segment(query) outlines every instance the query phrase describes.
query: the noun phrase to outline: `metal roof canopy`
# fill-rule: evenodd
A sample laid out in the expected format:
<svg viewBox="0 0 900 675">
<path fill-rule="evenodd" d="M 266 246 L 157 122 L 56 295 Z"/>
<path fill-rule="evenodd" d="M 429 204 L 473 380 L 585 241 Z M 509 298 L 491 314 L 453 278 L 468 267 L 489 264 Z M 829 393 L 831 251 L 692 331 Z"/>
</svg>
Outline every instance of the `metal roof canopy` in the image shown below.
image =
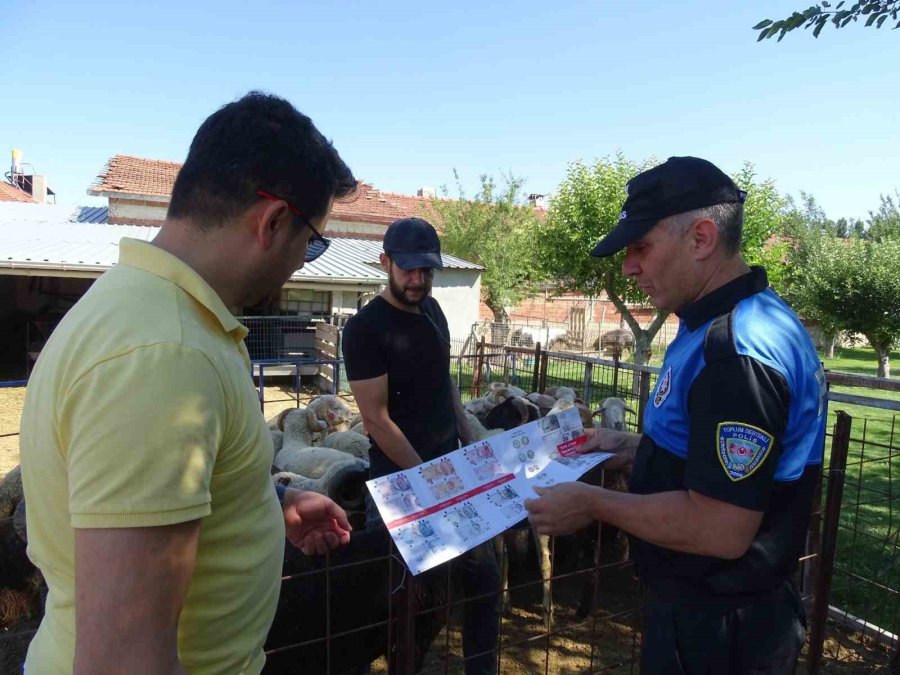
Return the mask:
<svg viewBox="0 0 900 675">
<path fill-rule="evenodd" d="M 160 228 L 149 226 L 83 222 L 73 222 L 81 210 L 72 213 L 63 207 L 49 205 L 2 203 L 0 207 L 0 274 L 97 276 L 118 262 L 120 238 L 127 237 L 148 241 L 154 238 Z M 387 277 L 379 265 L 379 255 L 382 251 L 381 241 L 333 238 L 331 246 L 319 259 L 307 264 L 291 276 L 290 282 L 324 282 L 373 286 L 382 286 Z M 482 266 L 448 255 L 442 255 L 445 269 L 482 270 Z"/>
</svg>

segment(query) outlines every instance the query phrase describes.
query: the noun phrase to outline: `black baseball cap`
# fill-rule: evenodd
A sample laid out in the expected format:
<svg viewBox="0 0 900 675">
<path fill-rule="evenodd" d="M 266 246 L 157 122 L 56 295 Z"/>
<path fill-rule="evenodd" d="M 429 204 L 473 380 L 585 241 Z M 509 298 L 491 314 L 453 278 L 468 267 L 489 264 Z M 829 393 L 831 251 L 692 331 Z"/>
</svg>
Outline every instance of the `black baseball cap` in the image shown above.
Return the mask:
<svg viewBox="0 0 900 675">
<path fill-rule="evenodd" d="M 384 250 L 394 263 L 404 270 L 423 268 L 443 269 L 439 239 L 433 226 L 423 219 L 414 217 L 396 220 L 389 226 L 385 234 L 383 244 Z"/>
<path fill-rule="evenodd" d="M 613 255 L 635 240 L 647 234 L 662 218 L 721 203 L 743 203 L 746 198 L 746 192 L 737 188 L 731 178 L 710 162 L 701 158 L 687 157 L 670 157 L 667 161 L 632 178 L 626 185 L 627 197 L 620 213 L 618 224 L 592 249 L 591 256 L 602 257 Z"/>
</svg>

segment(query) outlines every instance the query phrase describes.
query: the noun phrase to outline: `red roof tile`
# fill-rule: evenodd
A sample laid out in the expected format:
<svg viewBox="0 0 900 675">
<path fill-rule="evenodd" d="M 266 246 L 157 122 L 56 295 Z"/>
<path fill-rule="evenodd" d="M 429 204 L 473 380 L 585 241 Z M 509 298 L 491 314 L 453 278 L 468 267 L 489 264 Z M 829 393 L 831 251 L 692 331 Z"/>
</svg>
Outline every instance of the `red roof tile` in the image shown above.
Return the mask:
<svg viewBox="0 0 900 675">
<path fill-rule="evenodd" d="M 3 181 L 0 181 L 0 202 L 13 202 L 36 203 L 38 202 L 28 194 L 17 187 Z"/>
<path fill-rule="evenodd" d="M 134 194 L 160 196 L 170 196 L 181 163 L 122 155 L 116 155 L 110 159 L 88 192 L 93 195 L 110 196 L 117 194 Z M 387 224 L 398 218 L 414 216 L 434 216 L 427 198 L 394 193 L 382 192 L 369 183 L 359 182 L 357 193 L 334 203 L 331 218 L 339 220 L 380 223 Z"/>
<path fill-rule="evenodd" d="M 111 194 L 120 193 L 160 196 L 170 196 L 177 174 L 181 167 L 181 163 L 159 160 L 155 160 L 123 155 L 116 155 L 109 160 L 95 182 L 88 191 L 89 194 L 104 196 Z"/>
</svg>

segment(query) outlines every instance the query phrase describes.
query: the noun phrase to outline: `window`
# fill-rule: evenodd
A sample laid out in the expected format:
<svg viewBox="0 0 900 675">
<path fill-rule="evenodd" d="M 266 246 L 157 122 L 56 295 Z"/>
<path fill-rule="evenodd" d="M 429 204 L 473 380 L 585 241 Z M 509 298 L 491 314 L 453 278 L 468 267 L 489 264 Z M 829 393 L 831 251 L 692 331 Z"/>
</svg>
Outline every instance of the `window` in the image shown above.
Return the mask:
<svg viewBox="0 0 900 675">
<path fill-rule="evenodd" d="M 319 315 L 331 315 L 331 293 L 326 291 L 316 291 L 308 289 L 282 289 L 279 304 L 279 310 L 282 315 L 304 316 Z"/>
</svg>

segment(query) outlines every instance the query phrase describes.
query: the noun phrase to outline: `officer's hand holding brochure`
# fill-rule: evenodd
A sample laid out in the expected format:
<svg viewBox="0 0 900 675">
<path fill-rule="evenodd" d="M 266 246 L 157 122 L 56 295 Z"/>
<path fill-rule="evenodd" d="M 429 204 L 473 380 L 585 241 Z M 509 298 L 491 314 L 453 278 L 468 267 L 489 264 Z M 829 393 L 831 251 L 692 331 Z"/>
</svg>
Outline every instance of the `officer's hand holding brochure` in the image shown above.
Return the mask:
<svg viewBox="0 0 900 675">
<path fill-rule="evenodd" d="M 467 446 L 421 465 L 368 481 L 367 485 L 402 557 L 413 574 L 417 574 L 449 560 L 501 533 L 527 516 L 523 501 L 536 496 L 531 487 L 543 487 L 574 480 L 613 455 L 609 453 L 579 454 L 578 447 L 586 441 L 578 411 L 572 408 Z"/>
</svg>

